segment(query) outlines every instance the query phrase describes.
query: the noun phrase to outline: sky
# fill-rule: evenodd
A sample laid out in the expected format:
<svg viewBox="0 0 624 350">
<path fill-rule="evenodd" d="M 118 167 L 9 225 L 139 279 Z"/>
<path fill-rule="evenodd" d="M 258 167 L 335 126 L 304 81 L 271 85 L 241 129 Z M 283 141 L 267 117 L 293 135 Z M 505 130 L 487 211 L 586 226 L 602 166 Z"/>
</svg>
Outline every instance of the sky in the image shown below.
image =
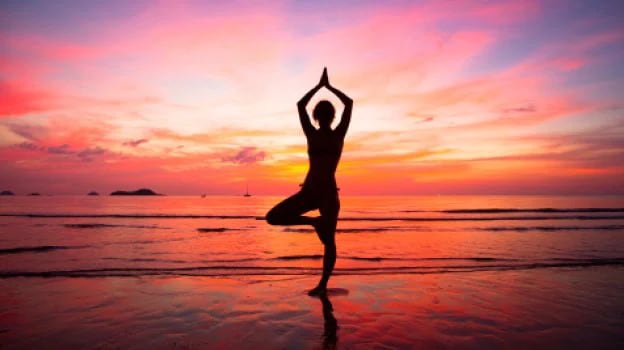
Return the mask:
<svg viewBox="0 0 624 350">
<path fill-rule="evenodd" d="M 284 194 L 296 192 L 307 170 L 306 142 L 297 117 L 296 101 L 318 82 L 324 66 L 328 68 L 330 82 L 354 99 L 353 115 L 337 176 L 341 193 L 350 195 L 521 194 L 624 194 L 624 21 L 624 1 L 615 1 L 213 1 L 4 1 L 0 2 L 0 189 L 19 193 L 80 194 L 147 187 L 170 195 L 241 194 L 247 184 L 253 194 Z M 343 106 L 325 89 L 312 100 L 309 110 L 321 99 L 329 99 L 336 107 L 338 120 Z"/>
</svg>

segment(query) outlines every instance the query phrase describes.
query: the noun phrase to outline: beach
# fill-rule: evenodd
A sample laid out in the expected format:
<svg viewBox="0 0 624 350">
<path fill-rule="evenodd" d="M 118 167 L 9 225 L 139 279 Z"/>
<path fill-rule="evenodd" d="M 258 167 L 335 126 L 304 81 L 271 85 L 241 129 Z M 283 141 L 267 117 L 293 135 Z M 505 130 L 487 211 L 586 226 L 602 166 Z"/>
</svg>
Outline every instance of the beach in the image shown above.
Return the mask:
<svg viewBox="0 0 624 350">
<path fill-rule="evenodd" d="M 413 348 L 432 349 L 534 348 L 563 349 L 575 348 L 618 349 L 624 344 L 622 312 L 624 312 L 622 268 L 601 267 L 590 269 L 565 269 L 503 272 L 381 276 L 337 276 L 331 284 L 346 290 L 329 297 L 337 327 L 332 326 L 330 315 L 324 316 L 322 299 L 305 296 L 305 290 L 316 282 L 314 277 L 271 277 L 219 278 L 215 277 L 65 278 L 0 280 L 2 303 L 2 348 L 97 348 L 106 349 L 127 348 L 138 349 L 169 348 L 266 349 L 331 348 L 335 344 L 340 348 L 369 349 Z"/>
<path fill-rule="evenodd" d="M 615 349 L 624 346 L 624 246 L 622 242 L 624 206 L 618 197 L 498 197 L 476 196 L 436 197 L 345 197 L 337 234 L 338 259 L 328 298 L 309 297 L 305 292 L 316 284 L 320 272 L 322 245 L 309 227 L 269 227 L 262 216 L 279 197 L 177 197 L 133 198 L 41 197 L 4 198 L 0 204 L 0 301 L 0 343 L 3 348 L 131 348 L 135 349 L 204 348 L 228 349 L 369 348 L 473 349 L 492 348 L 584 348 Z"/>
</svg>

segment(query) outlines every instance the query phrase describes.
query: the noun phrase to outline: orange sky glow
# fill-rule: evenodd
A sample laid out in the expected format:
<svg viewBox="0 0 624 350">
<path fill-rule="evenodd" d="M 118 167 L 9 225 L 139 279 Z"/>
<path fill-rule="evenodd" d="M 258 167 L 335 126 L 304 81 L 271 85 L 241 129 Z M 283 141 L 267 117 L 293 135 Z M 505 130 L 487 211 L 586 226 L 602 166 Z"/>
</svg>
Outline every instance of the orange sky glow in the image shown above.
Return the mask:
<svg viewBox="0 0 624 350">
<path fill-rule="evenodd" d="M 624 193 L 624 69 L 624 27 L 620 21 L 624 12 L 618 2 L 592 2 L 472 1 L 305 2 L 301 1 L 249 2 L 138 1 L 128 2 L 7 2 L 0 5 L 0 188 L 18 193 L 79 194 L 148 187 L 165 194 L 241 194 L 247 183 L 254 194 L 286 194 L 297 190 L 307 171 L 306 143 L 297 118 L 296 101 L 319 80 L 323 67 L 327 66 L 331 83 L 355 99 L 353 116 L 337 177 L 342 194 L 605 194 Z M 325 97 L 340 103 L 325 90 L 313 102 Z"/>
</svg>

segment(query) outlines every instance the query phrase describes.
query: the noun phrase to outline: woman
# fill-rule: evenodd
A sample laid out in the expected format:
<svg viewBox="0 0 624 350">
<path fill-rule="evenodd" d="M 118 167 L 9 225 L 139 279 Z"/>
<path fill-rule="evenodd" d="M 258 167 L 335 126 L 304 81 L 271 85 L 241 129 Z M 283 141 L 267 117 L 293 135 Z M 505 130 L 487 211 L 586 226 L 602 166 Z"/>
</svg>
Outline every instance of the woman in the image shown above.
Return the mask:
<svg viewBox="0 0 624 350">
<path fill-rule="evenodd" d="M 297 105 L 301 125 L 307 140 L 309 160 L 309 169 L 300 191 L 278 204 L 266 214 L 267 223 L 274 225 L 312 225 L 324 246 L 323 273 L 317 287 L 309 291 L 308 295 L 320 295 L 326 293 L 328 281 L 335 265 L 336 257 L 335 232 L 340 206 L 338 191 L 335 178 L 335 172 L 341 156 L 345 136 L 350 122 L 353 102 L 349 97 L 329 84 L 326 67 L 319 83 L 301 98 Z M 335 115 L 335 109 L 329 101 L 323 100 L 316 105 L 313 112 L 313 117 L 319 126 L 318 130 L 313 126 L 308 115 L 306 107 L 313 96 L 321 87 L 325 87 L 336 95 L 344 105 L 344 109 L 340 122 L 336 128 L 332 130 L 331 125 Z M 314 218 L 301 215 L 307 211 L 319 209 L 321 216 Z"/>
</svg>

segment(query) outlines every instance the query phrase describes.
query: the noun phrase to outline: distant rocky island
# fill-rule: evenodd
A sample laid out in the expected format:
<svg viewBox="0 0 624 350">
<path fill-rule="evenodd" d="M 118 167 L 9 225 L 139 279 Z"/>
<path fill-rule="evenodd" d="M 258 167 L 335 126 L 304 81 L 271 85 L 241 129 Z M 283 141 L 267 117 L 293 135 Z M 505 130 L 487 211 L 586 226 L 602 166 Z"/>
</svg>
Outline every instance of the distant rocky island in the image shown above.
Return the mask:
<svg viewBox="0 0 624 350">
<path fill-rule="evenodd" d="M 163 195 L 157 193 L 150 189 L 144 188 L 133 191 L 124 191 L 120 190 L 112 192 L 110 195 L 113 196 L 158 196 Z"/>
<path fill-rule="evenodd" d="M 94 191 L 89 192 L 87 195 L 90 196 L 99 196 L 99 193 Z"/>
<path fill-rule="evenodd" d="M 0 191 L 0 195 L 3 196 L 11 196 L 16 195 L 11 191 L 6 190 L 1 192 Z"/>
</svg>

